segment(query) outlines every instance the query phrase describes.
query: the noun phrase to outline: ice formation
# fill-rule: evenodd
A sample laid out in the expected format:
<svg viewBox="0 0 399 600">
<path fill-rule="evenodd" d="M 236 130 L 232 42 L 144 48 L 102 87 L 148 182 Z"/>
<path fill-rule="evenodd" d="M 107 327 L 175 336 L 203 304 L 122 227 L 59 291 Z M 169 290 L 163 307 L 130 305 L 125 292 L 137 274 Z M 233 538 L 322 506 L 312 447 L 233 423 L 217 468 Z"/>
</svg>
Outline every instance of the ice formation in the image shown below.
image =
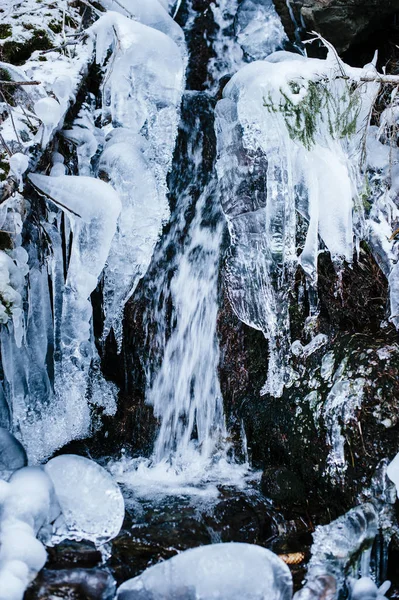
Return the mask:
<svg viewBox="0 0 399 600">
<path fill-rule="evenodd" d="M 237 13 L 235 29 L 238 43 L 239 43 L 248 57 L 252 60 L 259 60 L 263 59 L 275 51 L 281 49 L 288 40 L 280 19 L 276 11 L 272 0 L 245 0 L 239 4 Z"/>
<path fill-rule="evenodd" d="M 292 580 L 290 572 L 285 563 L 269 550 L 258 546 L 240 543 L 226 543 L 200 547 L 186 551 L 145 571 L 139 576 L 119 586 L 117 600 L 132 600 L 139 597 L 143 600 L 164 600 L 181 598 L 187 600 L 210 600 L 214 598 L 228 598 L 232 600 L 292 600 Z"/>
<path fill-rule="evenodd" d="M 96 50 L 97 62 L 103 63 L 109 48 L 113 48 L 113 59 L 109 64 L 103 89 L 103 118 L 111 117 L 112 124 L 100 162 L 100 170 L 104 172 L 122 199 L 122 210 L 104 277 L 104 308 L 105 318 L 103 338 L 113 327 L 120 350 L 122 337 L 121 326 L 124 306 L 147 269 L 163 224 L 169 216 L 167 197 L 166 176 L 170 169 L 179 116 L 179 110 L 184 80 L 184 61 L 181 52 L 175 42 L 161 31 L 150 27 L 113 12 L 109 12 L 93 25 L 92 30 L 96 37 Z M 150 5 L 140 8 L 129 4 L 129 9 L 138 11 L 138 16 L 143 23 L 154 24 L 147 16 L 152 14 L 156 22 L 156 16 Z M 163 8 L 154 0 L 153 5 L 167 16 Z M 175 23 L 174 31 L 181 30 Z"/>
<path fill-rule="evenodd" d="M 62 539 L 90 540 L 99 545 L 103 544 L 116 536 L 121 529 L 124 517 L 124 500 L 119 487 L 108 472 L 95 462 L 77 455 L 62 455 L 52 459 L 46 464 L 45 469 L 53 484 L 62 513 L 55 523 L 52 543 L 59 543 Z"/>
<path fill-rule="evenodd" d="M 39 532 L 58 516 L 59 510 L 51 481 L 40 467 L 26 467 L 18 470 L 12 475 L 9 483 L 0 480 L 0 505 L 1 509 L 0 524 L 0 600 L 22 600 L 26 588 L 30 582 L 42 568 L 46 562 L 47 554 L 43 545 L 36 537 Z"/>
<path fill-rule="evenodd" d="M 219 150 L 218 171 L 221 188 L 223 209 L 227 217 L 231 240 L 231 246 L 227 269 L 229 293 L 233 308 L 241 320 L 264 333 L 269 342 L 269 372 L 263 392 L 281 396 L 284 385 L 290 384 L 288 304 L 296 269 L 299 263 L 307 275 L 312 314 L 317 314 L 317 300 L 315 296 L 318 251 L 327 247 L 338 272 L 344 261 L 351 262 L 354 250 L 354 236 L 366 238 L 365 215 L 360 199 L 364 178 L 362 171 L 363 147 L 372 104 L 378 90 L 378 84 L 361 82 L 362 70 L 349 68 L 330 50 L 327 60 L 310 59 L 286 52 L 276 52 L 263 61 L 254 62 L 242 68 L 229 82 L 217 107 L 217 129 Z M 299 223 L 297 213 L 308 226 L 298 259 L 296 235 Z M 342 72 L 355 84 L 353 89 L 342 76 Z"/>
<path fill-rule="evenodd" d="M 350 580 L 350 600 L 387 600 L 385 594 L 389 590 L 390 586 L 390 581 L 385 582 L 378 588 L 374 581 L 368 577 L 362 577 L 357 580 Z"/>
<path fill-rule="evenodd" d="M 175 41 L 182 49 L 185 53 L 185 43 L 184 34 L 182 30 L 173 18 L 169 14 L 166 7 L 160 0 L 148 0 L 144 3 L 140 0 L 101 0 L 101 4 L 109 10 L 115 11 L 125 15 L 162 32 Z"/>
<path fill-rule="evenodd" d="M 390 463 L 388 466 L 387 470 L 387 474 L 390 480 L 395 484 L 397 492 L 398 497 L 399 495 L 399 452 Z"/>
<path fill-rule="evenodd" d="M 28 271 L 27 261 L 28 256 L 25 250 L 21 247 L 7 252 L 0 249 L 0 323 L 5 324 L 12 320 L 15 333 L 15 339 L 18 346 L 22 343 L 23 332 L 22 313 L 22 296 L 25 283 L 25 277 Z"/>
<path fill-rule="evenodd" d="M 19 191 L 22 191 L 23 187 L 23 183 L 22 178 L 23 174 L 27 171 L 29 164 L 29 158 L 25 154 L 21 153 L 15 153 L 10 157 L 9 161 L 10 169 L 10 173 L 16 180 L 18 184 Z"/>
<path fill-rule="evenodd" d="M 1 390 L 0 423 L 18 430 L 32 462 L 40 461 L 71 439 L 88 435 L 91 427 L 91 407 L 97 406 L 108 415 L 115 411 L 116 386 L 103 378 L 93 332 L 91 294 L 101 279 L 104 295 L 104 339 L 114 326 L 120 349 L 122 339 L 121 326 L 124 305 L 147 268 L 162 227 L 168 216 L 166 176 L 170 168 L 176 134 L 186 58 L 183 33 L 166 12 L 165 5 L 154 0 L 144 6 L 137 2 L 135 20 L 111 11 L 105 14 L 83 36 L 72 34 L 72 50 L 46 52 L 46 61 L 35 55 L 23 68 L 1 63 L 11 78 L 20 81 L 39 80 L 40 84 L 20 88 L 25 107 L 16 104 L 10 117 L 2 123 L 2 134 L 6 143 L 19 145 L 10 160 L 10 176 L 22 187 L 27 167 L 34 171 L 41 153 L 58 133 L 76 150 L 78 169 L 69 175 L 71 164 L 59 153 L 58 140 L 54 144 L 50 177 L 34 173 L 29 174 L 30 181 L 47 200 L 48 214 L 39 231 L 30 231 L 27 253 L 22 249 L 21 222 L 16 225 L 15 250 L 0 253 L 0 322 L 9 326 L 0 331 L 4 380 Z M 77 117 L 67 130 L 62 131 L 65 116 L 85 76 L 94 55 L 104 69 L 102 123 L 95 110 L 96 97 L 89 92 Z M 48 27 L 63 22 L 63 11 L 54 5 L 43 17 L 42 24 L 54 45 L 63 44 L 70 33 L 68 25 L 59 36 Z M 1 15 L 11 23 L 18 40 L 30 37 L 23 16 L 21 27 L 8 15 Z M 1 206 L 0 217 L 3 226 L 13 231 L 11 212 Z M 42 146 L 32 159 L 30 151 L 37 142 Z M 22 202 L 15 212 L 20 220 L 25 207 Z M 80 22 L 79 12 L 71 8 L 71 16 Z M 34 6 L 34 15 L 27 19 L 39 26 Z M 29 8 L 23 0 L 22 15 L 29 14 Z"/>
<path fill-rule="evenodd" d="M 97 285 L 98 279 L 104 267 L 110 248 L 121 206 L 118 195 L 109 184 L 93 178 L 68 176 L 50 177 L 32 173 L 29 178 L 38 190 L 63 210 L 73 231 L 73 236 L 67 273 L 64 281 L 64 264 L 60 237 L 56 227 L 47 224 L 47 233 L 52 243 L 52 256 L 48 266 L 52 279 L 55 314 L 53 323 L 51 311 L 47 268 L 36 265 L 30 271 L 29 298 L 35 299 L 30 302 L 26 322 L 26 343 L 19 352 L 11 338 L 3 333 L 3 367 L 11 388 L 13 400 L 12 415 L 14 426 L 19 428 L 25 446 L 32 460 L 37 461 L 46 457 L 56 448 L 73 438 L 87 434 L 90 428 L 90 412 L 86 396 L 89 384 L 89 377 L 97 357 L 91 330 L 92 309 L 90 295 Z M 110 413 L 114 409 L 113 388 L 94 374 L 92 380 L 93 395 Z M 47 366 L 48 348 L 54 361 L 53 370 L 54 381 L 50 381 Z M 99 385 L 99 393 L 95 393 L 95 384 Z M 43 398 L 48 398 L 51 402 L 43 404 Z"/>
<path fill-rule="evenodd" d="M 334 578 L 328 580 L 330 587 L 340 593 L 345 589 L 345 577 L 351 573 L 357 576 L 369 577 L 370 571 L 370 564 L 371 548 L 378 531 L 378 512 L 372 503 L 366 503 L 356 507 L 341 517 L 327 525 L 317 527 L 313 536 L 312 555 L 308 565 L 305 587 L 294 595 L 294 600 L 306 600 L 313 597 L 309 593 L 316 585 L 323 583 L 325 577 Z M 357 556 L 355 566 L 352 564 Z"/>
</svg>

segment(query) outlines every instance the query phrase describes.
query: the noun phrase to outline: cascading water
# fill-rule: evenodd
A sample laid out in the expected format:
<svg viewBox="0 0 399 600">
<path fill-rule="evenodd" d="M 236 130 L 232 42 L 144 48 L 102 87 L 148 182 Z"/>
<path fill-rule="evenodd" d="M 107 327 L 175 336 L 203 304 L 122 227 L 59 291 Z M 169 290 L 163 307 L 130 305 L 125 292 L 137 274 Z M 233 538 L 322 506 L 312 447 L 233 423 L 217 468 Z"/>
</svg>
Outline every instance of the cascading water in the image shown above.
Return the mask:
<svg viewBox="0 0 399 600">
<path fill-rule="evenodd" d="M 213 180 L 202 192 L 196 204 L 194 217 L 190 224 L 182 252 L 176 259 L 176 269 L 169 284 L 170 300 L 173 306 L 172 321 L 174 328 L 166 345 L 161 366 L 149 391 L 147 399 L 154 407 L 155 414 L 161 421 L 160 430 L 155 444 L 154 457 L 156 461 L 169 460 L 174 454 L 178 461 L 187 463 L 190 456 L 191 439 L 195 429 L 199 453 L 207 460 L 211 457 L 218 443 L 225 434 L 222 400 L 218 377 L 219 351 L 216 336 L 216 326 L 218 307 L 218 278 L 220 247 L 224 231 Z M 164 289 L 164 295 L 169 291 Z"/>
</svg>

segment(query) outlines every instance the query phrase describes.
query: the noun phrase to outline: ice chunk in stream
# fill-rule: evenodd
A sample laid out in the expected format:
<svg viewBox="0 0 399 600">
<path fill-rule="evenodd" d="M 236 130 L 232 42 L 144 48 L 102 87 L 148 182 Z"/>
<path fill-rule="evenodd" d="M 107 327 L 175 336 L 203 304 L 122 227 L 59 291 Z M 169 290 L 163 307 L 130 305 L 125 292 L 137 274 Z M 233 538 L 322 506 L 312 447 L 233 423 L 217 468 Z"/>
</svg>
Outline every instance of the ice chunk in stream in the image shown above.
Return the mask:
<svg viewBox="0 0 399 600">
<path fill-rule="evenodd" d="M 119 587 L 117 596 L 118 600 L 211 600 L 217 598 L 225 600 L 284 600 L 292 600 L 292 579 L 289 569 L 278 556 L 266 549 L 255 545 L 240 543 L 226 543 L 210 545 L 188 550 L 168 560 L 149 568 L 139 576 L 126 582 Z"/>
<path fill-rule="evenodd" d="M 45 470 L 53 482 L 62 513 L 61 517 L 56 521 L 53 541 L 58 542 L 64 539 L 85 539 L 101 544 L 115 537 L 120 531 L 124 517 L 124 500 L 118 485 L 107 471 L 95 462 L 83 457 L 75 455 L 61 455 L 50 460 L 45 466 Z"/>
<path fill-rule="evenodd" d="M 14 471 L 22 468 L 27 465 L 27 456 L 24 448 L 22 445 L 7 429 L 0 427 L 0 477 L 1 475 L 1 471 Z"/>
</svg>

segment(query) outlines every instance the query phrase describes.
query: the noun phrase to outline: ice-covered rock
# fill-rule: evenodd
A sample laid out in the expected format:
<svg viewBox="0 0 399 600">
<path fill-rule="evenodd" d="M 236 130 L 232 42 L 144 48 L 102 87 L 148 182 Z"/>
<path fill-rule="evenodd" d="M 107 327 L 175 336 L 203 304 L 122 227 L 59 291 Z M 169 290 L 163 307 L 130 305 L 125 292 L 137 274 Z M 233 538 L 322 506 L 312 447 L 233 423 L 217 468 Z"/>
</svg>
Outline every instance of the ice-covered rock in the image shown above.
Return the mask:
<svg viewBox="0 0 399 600">
<path fill-rule="evenodd" d="M 217 598 L 236 600 L 292 600 L 292 580 L 290 572 L 285 563 L 269 550 L 258 546 L 240 543 L 227 543 L 205 546 L 188 550 L 168 560 L 149 568 L 139 576 L 119 586 L 117 600 L 170 600 L 174 599 L 195 600 L 211 600 Z"/>
<path fill-rule="evenodd" d="M 350 588 L 350 600 L 387 600 L 385 595 L 391 585 L 389 581 L 385 582 L 378 588 L 374 581 L 369 577 L 362 577 L 356 580 L 352 578 L 349 580 Z"/>
<path fill-rule="evenodd" d="M 120 530 L 124 517 L 124 500 L 118 485 L 106 470 L 93 461 L 77 455 L 62 455 L 50 460 L 45 467 L 46 472 L 52 480 L 62 513 L 61 517 L 56 521 L 53 541 L 58 542 L 63 539 L 90 540 L 97 544 L 102 544 L 116 536 Z"/>
<path fill-rule="evenodd" d="M 59 509 L 51 480 L 40 467 L 25 467 L 15 471 L 8 483 L 0 480 L 0 600 L 22 600 L 26 588 L 30 582 L 42 568 L 46 562 L 47 554 L 43 545 L 36 537 L 40 530 L 49 525 L 59 514 Z"/>
<path fill-rule="evenodd" d="M 185 50 L 185 46 L 184 33 L 178 24 L 174 21 L 165 8 L 164 4 L 158 0 L 146 0 L 146 3 L 141 0 L 108 0 L 101 0 L 101 4 L 109 10 L 115 11 L 132 18 L 146 25 L 162 32 L 171 38 L 181 47 Z"/>
<path fill-rule="evenodd" d="M 0 471 L 14 471 L 22 468 L 27 465 L 27 456 L 24 448 L 22 445 L 7 429 L 0 427 Z"/>
<path fill-rule="evenodd" d="M 326 246 L 338 271 L 344 260 L 351 263 L 354 247 L 352 237 L 365 235 L 363 206 L 359 200 L 364 180 L 361 171 L 363 132 L 376 91 L 376 84 L 358 84 L 363 70 L 349 68 L 330 52 L 326 61 L 311 59 L 286 52 L 277 52 L 264 61 L 253 62 L 237 72 L 224 89 L 223 98 L 217 105 L 218 171 L 222 196 L 222 204 L 229 226 L 231 246 L 227 264 L 228 290 L 233 309 L 241 320 L 264 333 L 269 342 L 269 370 L 267 383 L 263 391 L 279 397 L 291 376 L 288 359 L 290 353 L 288 300 L 298 262 L 306 274 L 310 296 L 310 314 L 316 313 L 317 256 L 322 243 Z M 296 236 L 299 228 L 297 213 L 306 224 L 306 234 L 298 260 Z M 342 72 L 358 86 L 351 89 L 340 76 Z"/>
</svg>

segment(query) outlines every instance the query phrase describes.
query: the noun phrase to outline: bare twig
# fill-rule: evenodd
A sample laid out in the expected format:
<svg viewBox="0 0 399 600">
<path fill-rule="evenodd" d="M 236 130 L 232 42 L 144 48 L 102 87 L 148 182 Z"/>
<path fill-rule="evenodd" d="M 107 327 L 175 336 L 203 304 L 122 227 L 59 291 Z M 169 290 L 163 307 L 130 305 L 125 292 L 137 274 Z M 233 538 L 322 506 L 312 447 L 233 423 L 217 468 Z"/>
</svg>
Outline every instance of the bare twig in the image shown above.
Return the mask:
<svg viewBox="0 0 399 600">
<path fill-rule="evenodd" d="M 5 140 L 4 139 L 3 135 L 0 132 L 0 141 L 5 149 L 8 155 L 11 156 L 12 156 L 12 153 L 7 144 Z"/>
<path fill-rule="evenodd" d="M 53 52 L 60 50 L 64 50 L 67 46 L 75 46 L 79 44 L 80 42 L 80 40 L 76 41 L 67 41 L 59 46 L 46 50 L 40 52 L 40 54 L 45 54 Z"/>
<path fill-rule="evenodd" d="M 8 108 L 8 110 L 11 120 L 15 135 L 16 135 L 17 142 L 20 144 L 20 139 L 16 127 L 13 115 L 13 111 L 4 94 L 0 88 L 0 95 L 2 96 L 3 100 L 6 104 Z"/>
<path fill-rule="evenodd" d="M 15 86 L 17 85 L 24 86 L 41 85 L 41 82 L 37 81 L 8 81 L 0 80 L 0 86 Z"/>
<path fill-rule="evenodd" d="M 80 214 L 77 213 L 62 203 L 56 200 L 51 196 L 47 193 L 44 192 L 40 189 L 32 182 L 30 178 L 29 179 L 29 180 L 31 184 L 35 189 L 38 193 L 41 196 L 45 197 L 49 199 L 55 204 L 70 213 L 80 218 L 82 218 Z"/>
</svg>

